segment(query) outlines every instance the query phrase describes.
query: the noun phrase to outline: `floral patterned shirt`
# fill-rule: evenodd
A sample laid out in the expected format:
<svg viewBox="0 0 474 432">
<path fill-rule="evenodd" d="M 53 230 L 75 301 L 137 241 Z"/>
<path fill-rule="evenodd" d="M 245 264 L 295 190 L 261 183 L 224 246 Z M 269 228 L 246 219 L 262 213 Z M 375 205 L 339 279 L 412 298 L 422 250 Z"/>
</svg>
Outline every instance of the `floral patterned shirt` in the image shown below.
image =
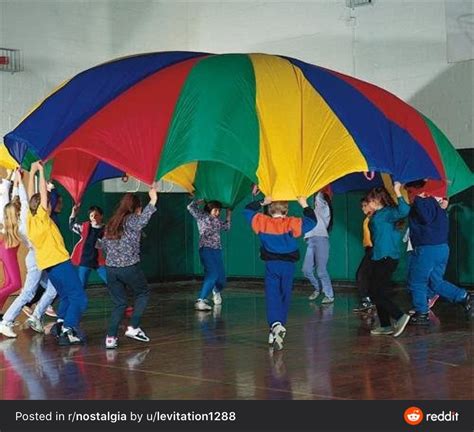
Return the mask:
<svg viewBox="0 0 474 432">
<path fill-rule="evenodd" d="M 205 247 L 215 249 L 221 249 L 221 245 L 220 230 L 230 230 L 230 221 L 223 221 L 217 217 L 214 217 L 200 208 L 198 204 L 193 200 L 187 207 L 192 216 L 196 219 L 200 236 L 199 243 L 199 248 Z"/>
<path fill-rule="evenodd" d="M 148 223 L 152 215 L 156 212 L 156 208 L 149 203 L 143 210 L 141 214 L 133 214 L 128 217 L 124 224 L 124 231 L 121 239 L 108 239 L 104 238 L 97 243 L 102 247 L 106 255 L 106 266 L 113 267 L 126 267 L 134 265 L 140 262 L 140 247 L 141 231 Z"/>
</svg>

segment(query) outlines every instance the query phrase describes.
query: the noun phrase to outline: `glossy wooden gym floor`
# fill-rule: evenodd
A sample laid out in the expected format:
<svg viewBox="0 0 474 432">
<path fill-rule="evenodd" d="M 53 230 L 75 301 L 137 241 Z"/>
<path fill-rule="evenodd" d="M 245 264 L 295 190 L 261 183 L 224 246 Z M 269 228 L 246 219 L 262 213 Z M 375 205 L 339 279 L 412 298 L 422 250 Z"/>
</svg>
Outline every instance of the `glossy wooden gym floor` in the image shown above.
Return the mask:
<svg viewBox="0 0 474 432">
<path fill-rule="evenodd" d="M 121 337 L 119 349 L 108 352 L 103 346 L 104 333 L 110 305 L 104 290 L 90 290 L 90 306 L 82 324 L 88 336 L 88 345 L 59 348 L 51 336 L 36 334 L 20 325 L 14 328 L 19 335 L 18 340 L 7 340 L 0 336 L 0 399 L 473 399 L 472 322 L 467 320 L 461 307 L 439 302 L 435 305 L 431 326 L 427 328 L 410 328 L 399 338 L 369 336 L 371 315 L 356 315 L 351 311 L 357 300 L 354 291 L 337 292 L 335 305 L 325 306 L 306 300 L 311 290 L 296 287 L 287 327 L 288 331 L 284 351 L 272 353 L 268 350 L 262 283 L 249 283 L 244 290 L 241 282 L 229 284 L 222 307 L 209 313 L 193 311 L 194 295 L 200 286 L 196 283 L 159 284 L 153 287 L 153 295 L 142 326 L 152 340 L 147 344 Z M 408 305 L 405 291 L 395 294 L 402 304 Z M 26 318 L 22 314 L 18 319 L 21 324 Z"/>
</svg>

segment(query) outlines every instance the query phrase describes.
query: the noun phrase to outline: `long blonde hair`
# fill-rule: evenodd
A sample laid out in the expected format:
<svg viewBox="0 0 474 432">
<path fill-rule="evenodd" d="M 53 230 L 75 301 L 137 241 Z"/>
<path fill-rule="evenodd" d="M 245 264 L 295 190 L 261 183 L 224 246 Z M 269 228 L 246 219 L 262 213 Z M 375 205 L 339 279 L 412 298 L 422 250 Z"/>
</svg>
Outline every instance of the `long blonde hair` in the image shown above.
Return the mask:
<svg viewBox="0 0 474 432">
<path fill-rule="evenodd" d="M 6 248 L 13 248 L 19 246 L 21 239 L 19 232 L 19 225 L 18 204 L 14 201 L 7 204 L 4 209 L 4 225 L 3 223 L 4 231 L 3 238 Z"/>
</svg>

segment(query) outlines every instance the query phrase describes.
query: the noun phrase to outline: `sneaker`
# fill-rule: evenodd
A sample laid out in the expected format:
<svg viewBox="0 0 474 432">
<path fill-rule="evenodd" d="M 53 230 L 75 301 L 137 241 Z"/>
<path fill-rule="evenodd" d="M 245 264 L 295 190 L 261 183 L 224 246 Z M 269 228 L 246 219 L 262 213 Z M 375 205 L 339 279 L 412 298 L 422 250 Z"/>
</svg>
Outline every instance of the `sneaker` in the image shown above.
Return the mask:
<svg viewBox="0 0 474 432">
<path fill-rule="evenodd" d="M 118 338 L 113 336 L 106 336 L 105 345 L 106 349 L 116 349 L 118 346 Z"/>
<path fill-rule="evenodd" d="M 435 294 L 432 298 L 428 299 L 428 307 L 429 309 L 433 308 L 435 304 L 439 298 L 440 296 L 437 294 Z"/>
<path fill-rule="evenodd" d="M 330 297 L 324 296 L 323 300 L 322 300 L 321 304 L 330 304 L 334 303 L 334 297 Z"/>
<path fill-rule="evenodd" d="M 370 331 L 371 335 L 392 335 L 394 332 L 393 328 L 391 327 L 376 327 Z"/>
<path fill-rule="evenodd" d="M 312 301 L 317 299 L 319 296 L 321 292 L 318 290 L 314 290 L 312 294 L 308 297 L 308 300 Z"/>
<path fill-rule="evenodd" d="M 63 327 L 58 339 L 58 344 L 61 346 L 77 345 L 85 343 L 84 339 L 80 337 L 75 329 Z"/>
<path fill-rule="evenodd" d="M 45 316 L 46 315 L 53 318 L 57 318 L 57 314 L 52 306 L 48 306 L 48 307 L 45 312 Z"/>
<path fill-rule="evenodd" d="M 286 330 L 284 326 L 279 323 L 275 323 L 272 327 L 272 331 L 274 339 L 273 342 L 273 347 L 275 350 L 279 350 L 283 349 L 283 342 L 286 335 Z"/>
<path fill-rule="evenodd" d="M 41 321 L 37 318 L 33 316 L 32 316 L 27 319 L 26 324 L 33 330 L 39 333 L 44 333 L 44 328 Z"/>
<path fill-rule="evenodd" d="M 127 330 L 124 335 L 130 338 L 144 342 L 149 342 L 150 338 L 145 334 L 141 328 L 133 328 L 132 326 L 128 326 Z"/>
<path fill-rule="evenodd" d="M 208 304 L 207 300 L 198 299 L 195 303 L 195 309 L 201 311 L 211 311 L 212 309 L 212 307 Z"/>
<path fill-rule="evenodd" d="M 12 330 L 13 326 L 13 323 L 4 323 L 3 320 L 0 324 L 0 333 L 5 336 L 11 338 L 16 338 L 17 336 L 17 334 Z"/>
<path fill-rule="evenodd" d="M 50 332 L 50 334 L 54 337 L 58 338 L 62 332 L 63 321 L 58 321 L 51 327 Z"/>
<path fill-rule="evenodd" d="M 268 338 L 268 345 L 273 346 L 275 337 L 274 336 L 273 332 L 270 330 Z"/>
<path fill-rule="evenodd" d="M 411 318 L 409 323 L 412 325 L 429 325 L 430 323 L 429 315 L 427 312 L 426 314 L 420 313 L 416 313 L 413 315 L 411 315 Z"/>
<path fill-rule="evenodd" d="M 464 309 L 466 313 L 470 314 L 472 307 L 472 295 L 468 292 L 466 292 L 466 295 L 462 301 L 460 302 Z"/>
<path fill-rule="evenodd" d="M 407 314 L 403 314 L 401 318 L 397 320 L 394 326 L 395 327 L 395 331 L 393 335 L 395 337 L 397 337 L 401 335 L 405 329 L 407 325 L 410 320 L 411 316 Z"/>
<path fill-rule="evenodd" d="M 212 293 L 213 297 L 213 301 L 214 305 L 221 305 L 222 303 L 222 297 L 220 292 L 214 289 L 213 289 Z"/>
<path fill-rule="evenodd" d="M 366 311 L 375 307 L 375 306 L 371 301 L 369 298 L 364 298 L 358 306 L 353 309 L 354 312 L 362 312 Z"/>
<path fill-rule="evenodd" d="M 29 306 L 24 306 L 22 309 L 23 313 L 29 317 L 33 314 L 33 312 L 32 308 L 28 307 Z"/>
</svg>

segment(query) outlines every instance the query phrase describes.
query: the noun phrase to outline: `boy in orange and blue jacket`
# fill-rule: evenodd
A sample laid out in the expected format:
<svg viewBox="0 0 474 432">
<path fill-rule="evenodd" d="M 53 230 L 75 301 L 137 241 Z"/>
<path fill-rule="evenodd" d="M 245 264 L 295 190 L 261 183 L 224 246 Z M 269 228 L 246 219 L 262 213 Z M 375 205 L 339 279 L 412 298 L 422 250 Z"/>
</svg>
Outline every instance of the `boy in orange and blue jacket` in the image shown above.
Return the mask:
<svg viewBox="0 0 474 432">
<path fill-rule="evenodd" d="M 285 326 L 287 319 L 295 270 L 295 262 L 299 260 L 300 255 L 296 238 L 300 237 L 315 228 L 317 221 L 314 211 L 308 205 L 305 198 L 301 197 L 297 200 L 303 209 L 304 218 L 288 217 L 288 201 L 273 201 L 269 196 L 262 202 L 256 201 L 245 206 L 244 215 L 261 241 L 261 259 L 265 261 L 265 289 L 267 320 L 270 327 L 269 344 L 279 351 L 283 348 L 283 341 L 286 334 Z M 270 217 L 257 210 L 267 205 Z"/>
</svg>

